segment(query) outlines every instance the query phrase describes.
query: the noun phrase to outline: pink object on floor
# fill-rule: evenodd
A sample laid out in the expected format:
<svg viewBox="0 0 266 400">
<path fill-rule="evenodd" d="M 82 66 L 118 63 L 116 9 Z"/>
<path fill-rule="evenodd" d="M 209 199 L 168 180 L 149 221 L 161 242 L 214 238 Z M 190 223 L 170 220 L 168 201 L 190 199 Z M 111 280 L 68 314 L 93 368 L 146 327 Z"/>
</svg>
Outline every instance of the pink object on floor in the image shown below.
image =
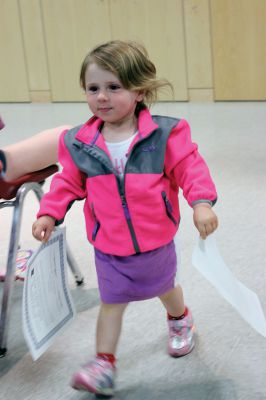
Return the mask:
<svg viewBox="0 0 266 400">
<path fill-rule="evenodd" d="M 32 250 L 18 250 L 16 261 L 16 265 L 15 280 L 24 280 L 26 275 L 27 263 L 33 252 Z M 6 269 L 2 269 L 1 271 L 0 269 L 0 281 L 5 281 Z"/>
</svg>

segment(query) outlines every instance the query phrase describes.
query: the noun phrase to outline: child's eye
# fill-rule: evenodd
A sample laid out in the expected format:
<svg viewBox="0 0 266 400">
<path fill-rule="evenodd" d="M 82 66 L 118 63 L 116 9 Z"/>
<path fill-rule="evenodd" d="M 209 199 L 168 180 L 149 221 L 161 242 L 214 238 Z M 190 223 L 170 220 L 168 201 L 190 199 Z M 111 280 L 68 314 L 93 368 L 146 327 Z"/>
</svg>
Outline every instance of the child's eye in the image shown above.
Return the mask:
<svg viewBox="0 0 266 400">
<path fill-rule="evenodd" d="M 87 91 L 92 93 L 96 93 L 98 89 L 98 87 L 94 85 L 90 86 L 88 86 L 87 89 Z"/>
<path fill-rule="evenodd" d="M 118 84 L 110 84 L 109 88 L 111 89 L 109 90 L 115 91 L 121 88 L 122 87 Z"/>
</svg>

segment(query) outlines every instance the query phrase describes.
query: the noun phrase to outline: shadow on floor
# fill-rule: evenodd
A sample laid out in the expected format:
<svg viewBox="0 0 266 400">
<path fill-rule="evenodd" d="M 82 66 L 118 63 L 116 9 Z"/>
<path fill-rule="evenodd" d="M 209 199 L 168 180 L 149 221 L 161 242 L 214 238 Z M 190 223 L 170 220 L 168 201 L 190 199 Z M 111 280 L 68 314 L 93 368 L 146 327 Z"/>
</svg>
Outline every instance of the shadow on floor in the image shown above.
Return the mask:
<svg viewBox="0 0 266 400">
<path fill-rule="evenodd" d="M 127 389 L 120 390 L 118 389 L 112 400 L 167 400 L 229 400 L 238 400 L 233 381 L 225 379 L 217 380 L 210 380 L 208 376 L 207 380 L 197 383 L 192 382 L 184 384 L 178 382 L 173 385 L 169 385 L 169 382 L 158 382 L 155 387 L 152 383 L 144 387 L 140 385 L 136 387 L 129 386 Z M 91 400 L 96 398 L 93 394 L 81 392 L 77 396 L 76 392 L 73 395 L 73 400 Z"/>
</svg>

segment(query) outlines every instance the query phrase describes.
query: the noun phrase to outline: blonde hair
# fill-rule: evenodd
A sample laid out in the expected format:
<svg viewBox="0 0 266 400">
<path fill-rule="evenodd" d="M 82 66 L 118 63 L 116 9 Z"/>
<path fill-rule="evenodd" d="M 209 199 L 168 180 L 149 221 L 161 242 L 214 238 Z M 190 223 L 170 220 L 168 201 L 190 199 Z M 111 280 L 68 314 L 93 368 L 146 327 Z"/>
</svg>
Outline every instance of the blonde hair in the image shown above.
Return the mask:
<svg viewBox="0 0 266 400">
<path fill-rule="evenodd" d="M 147 51 L 143 46 L 136 42 L 115 40 L 99 45 L 87 54 L 82 64 L 80 74 L 80 83 L 82 88 L 86 90 L 85 74 L 87 69 L 90 64 L 95 63 L 101 68 L 113 73 L 117 76 L 125 89 L 132 91 L 141 91 L 144 95 L 144 100 L 138 104 L 138 110 L 154 103 L 157 99 L 158 89 L 168 86 L 173 92 L 173 88 L 170 82 L 165 79 L 156 79 L 156 67 L 149 58 Z"/>
</svg>

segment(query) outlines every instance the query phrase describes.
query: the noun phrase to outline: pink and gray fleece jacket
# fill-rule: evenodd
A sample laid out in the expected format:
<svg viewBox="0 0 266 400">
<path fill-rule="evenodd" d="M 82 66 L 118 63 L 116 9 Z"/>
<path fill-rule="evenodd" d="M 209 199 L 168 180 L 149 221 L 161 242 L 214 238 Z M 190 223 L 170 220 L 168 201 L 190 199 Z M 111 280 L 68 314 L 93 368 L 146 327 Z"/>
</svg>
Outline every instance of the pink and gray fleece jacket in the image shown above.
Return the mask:
<svg viewBox="0 0 266 400">
<path fill-rule="evenodd" d="M 186 120 L 160 116 L 152 116 L 147 108 L 140 112 L 138 119 L 138 132 L 129 149 L 123 179 L 118 176 L 112 164 L 108 150 L 100 130 L 103 122 L 94 116 L 85 124 L 63 132 L 60 137 L 59 152 L 59 160 L 63 168 L 61 172 L 55 175 L 52 181 L 50 191 L 43 197 L 37 217 L 48 215 L 56 218 L 56 224 L 63 222 L 66 213 L 74 201 L 85 199 L 84 212 L 88 240 L 98 249 L 105 253 L 121 256 L 126 256 L 155 249 L 170 242 L 178 229 L 180 218 L 178 195 L 180 188 L 190 206 L 203 201 L 214 205 L 217 197 L 216 190 L 207 166 L 197 149 L 197 145 L 191 141 L 190 129 Z"/>
</svg>

